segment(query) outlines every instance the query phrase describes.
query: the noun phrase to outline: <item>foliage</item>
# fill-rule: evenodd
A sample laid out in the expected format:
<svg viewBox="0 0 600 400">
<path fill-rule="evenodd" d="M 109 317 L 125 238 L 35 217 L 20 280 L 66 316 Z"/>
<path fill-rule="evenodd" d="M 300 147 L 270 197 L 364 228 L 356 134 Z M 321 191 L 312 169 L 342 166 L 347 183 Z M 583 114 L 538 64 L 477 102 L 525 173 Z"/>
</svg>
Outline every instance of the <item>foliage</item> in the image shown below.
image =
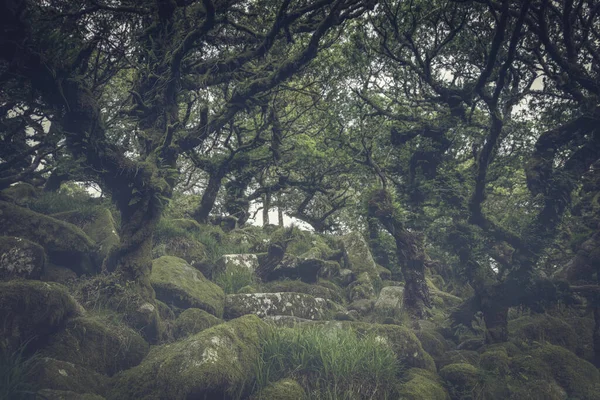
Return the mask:
<svg viewBox="0 0 600 400">
<path fill-rule="evenodd" d="M 300 383 L 305 389 L 310 399 L 342 399 L 393 398 L 393 383 L 399 375 L 400 367 L 391 348 L 375 334 L 360 335 L 352 330 L 330 330 L 320 327 L 276 328 L 272 327 L 263 338 L 261 342 L 261 356 L 257 367 L 257 389 L 283 378 L 291 377 Z"/>
<path fill-rule="evenodd" d="M 16 349 L 12 351 L 0 346 L 0 400 L 19 400 L 34 399 L 37 388 L 35 384 L 29 379 L 32 366 L 38 360 L 39 356 L 35 355 L 26 355 L 25 351 L 28 343 L 26 342 Z"/>
<path fill-rule="evenodd" d="M 243 287 L 256 284 L 258 280 L 253 270 L 241 265 L 237 265 L 233 266 L 230 266 L 225 270 L 218 273 L 214 278 L 214 282 L 222 288 L 226 294 L 236 294 Z"/>
</svg>

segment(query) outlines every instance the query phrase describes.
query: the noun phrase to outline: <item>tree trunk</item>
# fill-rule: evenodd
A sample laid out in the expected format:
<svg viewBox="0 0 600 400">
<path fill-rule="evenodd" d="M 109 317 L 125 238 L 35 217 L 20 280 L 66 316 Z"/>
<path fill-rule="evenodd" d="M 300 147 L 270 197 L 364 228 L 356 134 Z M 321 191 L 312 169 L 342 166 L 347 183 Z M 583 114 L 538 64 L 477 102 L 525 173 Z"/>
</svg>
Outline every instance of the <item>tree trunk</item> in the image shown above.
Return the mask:
<svg viewBox="0 0 600 400">
<path fill-rule="evenodd" d="M 218 194 L 221 187 L 223 176 L 224 178 L 224 173 L 218 172 L 209 175 L 209 181 L 206 189 L 201 199 L 199 207 L 195 210 L 193 214 L 193 218 L 198 222 L 204 224 L 208 223 L 208 218 L 213 208 Z"/>
<path fill-rule="evenodd" d="M 263 226 L 265 226 L 269 224 L 270 223 L 269 212 L 271 205 L 271 197 L 270 193 L 266 193 L 262 195 L 263 207 Z"/>
<path fill-rule="evenodd" d="M 283 210 L 281 202 L 281 197 L 279 197 L 278 200 L 277 210 L 278 214 L 278 226 L 280 227 L 284 227 L 284 221 Z"/>
<path fill-rule="evenodd" d="M 483 317 L 486 325 L 485 342 L 488 344 L 500 343 L 508 341 L 508 308 L 504 307 L 491 307 L 488 309 L 482 309 Z"/>
</svg>

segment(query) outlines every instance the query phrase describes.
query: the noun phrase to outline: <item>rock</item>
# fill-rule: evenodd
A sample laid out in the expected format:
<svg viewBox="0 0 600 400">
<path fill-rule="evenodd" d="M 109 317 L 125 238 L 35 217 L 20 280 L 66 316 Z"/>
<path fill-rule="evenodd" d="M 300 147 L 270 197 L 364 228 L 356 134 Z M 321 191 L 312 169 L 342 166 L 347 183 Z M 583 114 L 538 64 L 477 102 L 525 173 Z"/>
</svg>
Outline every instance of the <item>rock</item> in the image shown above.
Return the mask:
<svg viewBox="0 0 600 400">
<path fill-rule="evenodd" d="M 498 349 L 489 350 L 482 353 L 480 357 L 480 361 L 479 365 L 483 370 L 494 373 L 496 375 L 500 376 L 504 376 L 510 373 L 510 360 L 508 354 L 506 350 L 502 348 L 496 348 Z"/>
<path fill-rule="evenodd" d="M 520 382 L 519 385 L 513 388 L 512 399 L 521 400 L 568 400 L 569 398 L 565 390 L 553 381 L 536 380 L 534 381 L 530 381 Z"/>
<path fill-rule="evenodd" d="M 450 346 L 444 337 L 438 332 L 434 330 L 422 330 L 415 332 L 415 334 L 421 343 L 424 350 L 433 357 L 436 362 L 441 359 L 450 348 Z"/>
<path fill-rule="evenodd" d="M 350 311 L 356 311 L 360 315 L 365 316 L 373 311 L 375 300 L 371 299 L 361 299 L 353 302 L 346 307 Z"/>
<path fill-rule="evenodd" d="M 446 309 L 458 306 L 463 303 L 463 299 L 459 297 L 453 295 L 439 290 L 430 289 L 430 294 L 432 302 L 435 306 L 439 308 Z"/>
<path fill-rule="evenodd" d="M 257 256 L 254 254 L 230 254 L 224 255 L 217 261 L 213 274 L 214 275 L 230 270 L 235 270 L 244 268 L 249 270 L 253 272 L 258 268 L 259 264 Z"/>
<path fill-rule="evenodd" d="M 224 321 L 203 310 L 195 308 L 189 308 L 181 313 L 174 323 L 173 330 L 173 336 L 176 340 L 196 334 L 206 329 L 224 322 Z"/>
<path fill-rule="evenodd" d="M 340 274 L 341 269 L 340 265 L 337 261 L 333 261 L 329 260 L 324 262 L 321 268 L 318 273 L 318 278 L 330 279 L 338 277 Z"/>
<path fill-rule="evenodd" d="M 42 277 L 43 281 L 59 283 L 65 285 L 69 285 L 74 282 L 77 278 L 77 273 L 72 270 L 68 268 L 55 265 L 48 263 L 45 268 L 45 271 Z"/>
<path fill-rule="evenodd" d="M 400 363 L 410 368 L 418 368 L 425 369 L 432 372 L 436 371 L 435 363 L 429 354 L 424 351 L 421 344 L 413 332 L 409 329 L 403 326 L 393 325 L 371 324 L 362 322 L 338 321 L 328 321 L 321 323 L 325 326 L 334 329 L 353 329 L 359 334 L 374 334 L 380 337 L 390 345 Z"/>
<path fill-rule="evenodd" d="M 353 271 L 358 276 L 363 273 L 367 273 L 372 281 L 380 280 L 377 266 L 371 254 L 368 244 L 361 234 L 357 232 L 353 232 L 347 235 L 346 235 L 341 238 L 344 255 L 344 260 L 347 268 Z"/>
<path fill-rule="evenodd" d="M 44 356 L 68 362 L 88 368 L 102 374 L 111 376 L 118 372 L 132 367 L 140 363 L 149 351 L 149 346 L 139 334 L 122 324 L 111 321 L 98 319 L 91 317 L 80 317 L 68 321 L 65 329 L 56 333 L 49 338 L 48 345 L 41 351 Z"/>
<path fill-rule="evenodd" d="M 373 283 L 368 273 L 364 272 L 358 276 L 358 279 L 353 282 L 347 287 L 348 299 L 352 302 L 358 300 L 367 299 L 371 299 L 375 297 L 375 291 Z"/>
<path fill-rule="evenodd" d="M 0 200 L 6 201 L 20 205 L 24 205 L 28 203 L 31 199 L 38 197 L 39 191 L 35 187 L 30 184 L 26 183 L 17 183 L 1 191 L 0 192 Z"/>
<path fill-rule="evenodd" d="M 0 236 L 0 281 L 5 281 L 17 278 L 32 279 L 40 279 L 45 270 L 46 258 L 43 248 L 37 244 L 25 239 L 14 237 L 4 236 Z"/>
<path fill-rule="evenodd" d="M 299 325 L 313 324 L 317 321 L 292 316 L 278 315 L 272 316 L 267 316 L 263 318 L 263 321 L 279 327 L 293 328 Z"/>
<path fill-rule="evenodd" d="M 478 365 L 479 361 L 480 354 L 476 351 L 464 350 L 450 350 L 445 353 L 438 361 L 438 367 L 441 368 L 447 365 L 459 363 L 467 363 L 473 365 Z"/>
<path fill-rule="evenodd" d="M 343 291 L 335 285 L 326 287 L 319 284 L 310 284 L 297 280 L 285 280 L 283 281 L 277 281 L 269 282 L 261 286 L 264 292 L 291 292 L 308 294 L 312 296 L 326 299 L 341 303 L 343 302 Z"/>
<path fill-rule="evenodd" d="M 556 345 L 564 347 L 571 351 L 576 352 L 579 347 L 578 336 L 574 329 L 567 323 L 561 319 L 543 314 L 538 314 L 530 316 L 526 316 L 509 321 L 508 326 L 510 337 L 522 341 L 527 342 L 536 341 L 540 342 L 544 341 Z"/>
<path fill-rule="evenodd" d="M 258 393 L 251 397 L 251 400 L 298 400 L 306 398 L 306 393 L 300 384 L 294 380 L 289 378 L 287 379 L 283 379 L 273 383 L 264 388 Z"/>
<path fill-rule="evenodd" d="M 204 263 L 207 256 L 206 251 L 206 247 L 200 242 L 191 238 L 181 236 L 170 238 L 163 242 L 164 247 L 164 251 L 166 255 L 180 258 L 184 260 L 196 269 Z"/>
<path fill-rule="evenodd" d="M 450 398 L 442 384 L 439 377 L 433 372 L 417 368 L 411 368 L 406 375 L 406 381 L 400 384 L 398 388 L 398 394 L 400 399 L 413 400 L 449 400 Z"/>
<path fill-rule="evenodd" d="M 321 298 L 316 298 L 310 295 L 299 293 L 291 293 L 282 292 L 278 293 L 263 293 L 245 294 L 227 295 L 225 303 L 225 319 L 235 318 L 247 314 L 254 314 L 260 317 L 275 315 L 286 315 L 315 320 L 320 320 L 324 318 L 330 309 L 330 306 L 326 300 Z"/>
<path fill-rule="evenodd" d="M 218 317 L 223 315 L 224 292 L 221 288 L 204 277 L 202 273 L 192 267 L 184 260 L 176 257 L 168 256 L 164 256 L 153 261 L 152 266 L 151 283 L 156 292 L 157 299 L 169 305 L 184 309 L 191 308 L 200 308 Z"/>
<path fill-rule="evenodd" d="M 340 271 L 337 280 L 340 284 L 342 286 L 347 286 L 351 283 L 356 279 L 355 275 L 353 271 L 349 269 L 340 269 Z"/>
<path fill-rule="evenodd" d="M 0 200 L 0 225 L 3 229 L 5 235 L 24 238 L 43 246 L 50 262 L 70 268 L 79 274 L 90 274 L 96 272 L 97 268 L 93 261 L 92 255 L 95 249 L 95 244 L 82 230 L 73 225 Z"/>
<path fill-rule="evenodd" d="M 266 280 L 269 281 L 284 279 L 299 279 L 307 283 L 313 283 L 317 281 L 319 272 L 325 265 L 325 261 L 318 259 L 297 257 L 286 254 L 281 262 L 267 275 Z"/>
<path fill-rule="evenodd" d="M 404 288 L 400 286 L 390 286 L 382 288 L 374 307 L 375 312 L 381 313 L 383 315 L 389 314 L 393 315 L 402 309 L 404 293 Z"/>
<path fill-rule="evenodd" d="M 391 280 L 392 276 L 392 272 L 388 269 L 379 265 L 377 265 L 377 268 L 378 274 L 382 281 L 383 280 Z"/>
<path fill-rule="evenodd" d="M 460 343 L 457 347 L 457 350 L 463 350 L 476 351 L 483 346 L 484 346 L 485 342 L 483 338 L 469 338 Z"/>
<path fill-rule="evenodd" d="M 83 394 L 70 391 L 62 391 L 58 390 L 44 389 L 37 392 L 43 399 L 48 400 L 105 400 L 105 398 L 101 396 L 94 394 L 88 394 L 90 393 Z"/>
<path fill-rule="evenodd" d="M 480 383 L 481 377 L 482 379 L 481 373 L 477 368 L 470 364 L 464 363 L 457 363 L 453 364 L 450 364 L 442 368 L 439 372 L 439 374 L 446 382 L 452 399 L 470 398 L 473 391 Z"/>
<path fill-rule="evenodd" d="M 245 316 L 213 327 L 182 340 L 169 344 L 154 347 L 149 354 L 140 365 L 124 372 L 117 376 L 108 399 L 121 400 L 149 400 L 168 399 L 172 400 L 199 399 L 213 399 L 234 398 L 248 391 L 254 378 L 254 367 L 258 360 L 260 350 L 259 339 L 268 326 L 255 316 Z"/>
<path fill-rule="evenodd" d="M 82 393 L 104 394 L 109 384 L 109 378 L 96 372 L 78 365 L 69 362 L 48 358 L 40 358 L 33 367 L 30 373 L 30 381 L 38 387 L 45 389 L 64 391 L 69 391 L 84 394 Z"/>
<path fill-rule="evenodd" d="M 67 319 L 83 313 L 83 309 L 68 292 L 64 286 L 54 283 L 35 281 L 14 280 L 7 282 L 0 282 L 0 337 L 0 343 L 4 344 L 10 352 L 14 351 L 22 344 L 33 338 L 42 341 L 50 334 L 60 329 Z M 34 347 L 34 342 L 29 344 Z"/>
<path fill-rule="evenodd" d="M 51 215 L 52 217 L 72 224 L 82 229 L 85 234 L 97 244 L 97 265 L 102 265 L 102 261 L 107 257 L 112 249 L 119 244 L 120 240 L 114 219 L 109 209 L 101 207 L 97 207 L 90 213 L 85 214 L 79 211 L 69 211 Z"/>
</svg>

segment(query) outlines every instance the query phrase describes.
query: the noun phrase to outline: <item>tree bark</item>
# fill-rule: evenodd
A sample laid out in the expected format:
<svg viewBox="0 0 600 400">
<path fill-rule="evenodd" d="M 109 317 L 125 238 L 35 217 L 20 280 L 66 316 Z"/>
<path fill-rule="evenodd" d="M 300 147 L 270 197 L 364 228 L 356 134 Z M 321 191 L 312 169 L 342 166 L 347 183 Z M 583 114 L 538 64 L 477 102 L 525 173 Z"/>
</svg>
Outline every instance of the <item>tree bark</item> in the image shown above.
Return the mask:
<svg viewBox="0 0 600 400">
<path fill-rule="evenodd" d="M 263 216 L 263 226 L 269 225 L 270 221 L 269 212 L 271 205 L 271 197 L 270 193 L 266 193 L 262 195 L 263 207 L 263 212 L 262 210 Z"/>
<path fill-rule="evenodd" d="M 198 222 L 204 224 L 208 223 L 208 218 L 213 208 L 221 186 L 224 173 L 220 171 L 209 174 L 209 181 L 206 189 L 201 199 L 199 207 L 195 210 L 193 214 L 193 218 Z"/>
</svg>

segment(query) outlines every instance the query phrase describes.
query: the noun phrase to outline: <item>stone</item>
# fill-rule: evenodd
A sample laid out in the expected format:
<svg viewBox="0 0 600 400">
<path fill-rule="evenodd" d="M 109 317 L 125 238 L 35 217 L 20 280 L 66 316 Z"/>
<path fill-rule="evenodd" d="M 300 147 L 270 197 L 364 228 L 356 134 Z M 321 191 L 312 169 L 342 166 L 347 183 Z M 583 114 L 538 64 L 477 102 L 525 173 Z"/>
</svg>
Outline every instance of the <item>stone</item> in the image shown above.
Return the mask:
<svg viewBox="0 0 600 400">
<path fill-rule="evenodd" d="M 347 286 L 351 283 L 357 278 L 352 270 L 343 268 L 344 269 L 340 269 L 337 279 L 341 286 Z"/>
<path fill-rule="evenodd" d="M 192 308 L 200 308 L 218 317 L 223 316 L 223 309 L 225 294 L 221 288 L 204 277 L 201 272 L 192 267 L 184 260 L 176 257 L 168 256 L 164 256 L 152 261 L 152 272 L 150 277 L 151 283 L 156 293 L 156 298 L 168 305 L 183 309 Z"/>
<path fill-rule="evenodd" d="M 252 314 L 262 317 L 277 315 L 288 315 L 313 320 L 321 320 L 325 318 L 331 307 L 325 299 L 314 297 L 310 295 L 299 293 L 291 293 L 282 292 L 278 293 L 265 293 L 243 294 L 227 295 L 225 303 L 225 319 L 235 318 L 247 314 Z"/>
<path fill-rule="evenodd" d="M 37 392 L 38 395 L 43 396 L 42 398 L 46 400 L 105 400 L 105 398 L 101 396 L 94 394 L 87 393 L 83 394 L 70 391 L 65 391 L 48 389 L 44 389 Z"/>
<path fill-rule="evenodd" d="M 63 391 L 69 391 L 84 394 L 82 393 L 104 394 L 109 384 L 109 378 L 103 375 L 84 367 L 68 362 L 46 357 L 41 357 L 35 364 L 30 371 L 29 380 L 39 388 Z"/>
<path fill-rule="evenodd" d="M 343 290 L 333 284 L 329 285 L 323 281 L 323 285 L 319 284 L 312 284 L 306 283 L 300 280 L 285 280 L 281 281 L 274 281 L 261 285 L 262 292 L 291 292 L 308 294 L 312 296 L 326 299 L 341 303 L 343 302 Z"/>
<path fill-rule="evenodd" d="M 399 286 L 389 286 L 381 289 L 380 293 L 376 302 L 375 301 L 374 310 L 378 312 L 385 314 L 397 312 L 397 311 L 402 309 L 404 294 L 404 288 Z"/>
<path fill-rule="evenodd" d="M 215 269 L 213 273 L 215 275 L 226 271 L 231 268 L 231 269 L 235 270 L 239 268 L 245 268 L 249 270 L 254 272 L 258 268 L 259 264 L 257 256 L 254 254 L 227 254 L 229 255 L 224 255 L 216 262 Z"/>
<path fill-rule="evenodd" d="M 30 279 L 40 279 L 45 270 L 46 258 L 44 250 L 41 246 L 26 239 L 6 236 L 0 236 L 0 281 L 5 281 L 17 278 Z"/>
<path fill-rule="evenodd" d="M 367 272 L 362 272 L 355 281 L 348 285 L 347 289 L 348 297 L 349 301 L 353 302 L 357 300 L 367 299 L 371 299 L 375 297 L 375 291 L 372 279 Z"/>
<path fill-rule="evenodd" d="M 340 264 L 336 261 L 329 260 L 324 262 L 321 268 L 318 272 L 318 278 L 330 279 L 338 277 L 340 274 L 341 268 Z"/>
<path fill-rule="evenodd" d="M 292 379 L 286 378 L 273 383 L 264 388 L 258 393 L 252 396 L 250 400 L 300 400 L 306 397 L 305 391 L 299 383 Z"/>
<path fill-rule="evenodd" d="M 224 321 L 203 310 L 195 308 L 189 308 L 181 313 L 174 322 L 173 327 L 173 338 L 177 340 L 183 338 L 196 334 L 206 329 L 224 322 Z"/>
<path fill-rule="evenodd" d="M 341 238 L 344 259 L 346 267 L 354 272 L 358 276 L 363 273 L 367 273 L 372 280 L 380 280 L 378 268 L 371 254 L 368 244 L 362 235 L 355 231 Z"/>
<path fill-rule="evenodd" d="M 43 356 L 79 365 L 105 375 L 111 376 L 118 372 L 132 367 L 140 363 L 149 351 L 149 345 L 139 334 L 123 324 L 113 321 L 91 317 L 79 317 L 68 321 L 65 329 L 54 334 L 48 339 L 48 344 L 42 351 Z"/>
<path fill-rule="evenodd" d="M 197 334 L 173 343 L 154 347 L 141 364 L 118 375 L 107 398 L 111 400 L 152 400 L 171 399 L 169 400 L 235 398 L 249 392 L 254 378 L 255 366 L 258 361 L 260 350 L 259 339 L 268 326 L 257 317 L 249 315 L 212 327 Z"/>
<path fill-rule="evenodd" d="M 98 269 L 93 260 L 93 254 L 96 247 L 93 241 L 79 228 L 71 224 L 0 200 L 0 224 L 5 235 L 19 237 L 29 240 L 42 246 L 48 256 L 49 262 L 70 268 L 79 274 L 94 274 Z"/>
<path fill-rule="evenodd" d="M 324 260 L 312 258 L 304 258 L 286 254 L 281 262 L 267 275 L 266 280 L 269 281 L 284 279 L 299 279 L 307 283 L 313 283 L 317 281 L 319 271 L 326 265 Z"/>
<path fill-rule="evenodd" d="M 398 394 L 400 399 L 413 400 L 449 400 L 450 398 L 440 379 L 436 374 L 429 371 L 417 368 L 410 368 L 406 374 L 406 380 L 398 386 Z"/>
<path fill-rule="evenodd" d="M 68 292 L 66 288 L 59 284 L 28 280 L 14 280 L 7 282 L 0 282 L 0 338 L 0 342 L 5 346 L 7 350 L 12 352 L 17 350 L 19 346 L 31 340 L 28 344 L 33 347 L 39 342 L 43 342 L 49 335 L 61 329 L 66 320 L 84 313 L 83 309 Z"/>
</svg>

